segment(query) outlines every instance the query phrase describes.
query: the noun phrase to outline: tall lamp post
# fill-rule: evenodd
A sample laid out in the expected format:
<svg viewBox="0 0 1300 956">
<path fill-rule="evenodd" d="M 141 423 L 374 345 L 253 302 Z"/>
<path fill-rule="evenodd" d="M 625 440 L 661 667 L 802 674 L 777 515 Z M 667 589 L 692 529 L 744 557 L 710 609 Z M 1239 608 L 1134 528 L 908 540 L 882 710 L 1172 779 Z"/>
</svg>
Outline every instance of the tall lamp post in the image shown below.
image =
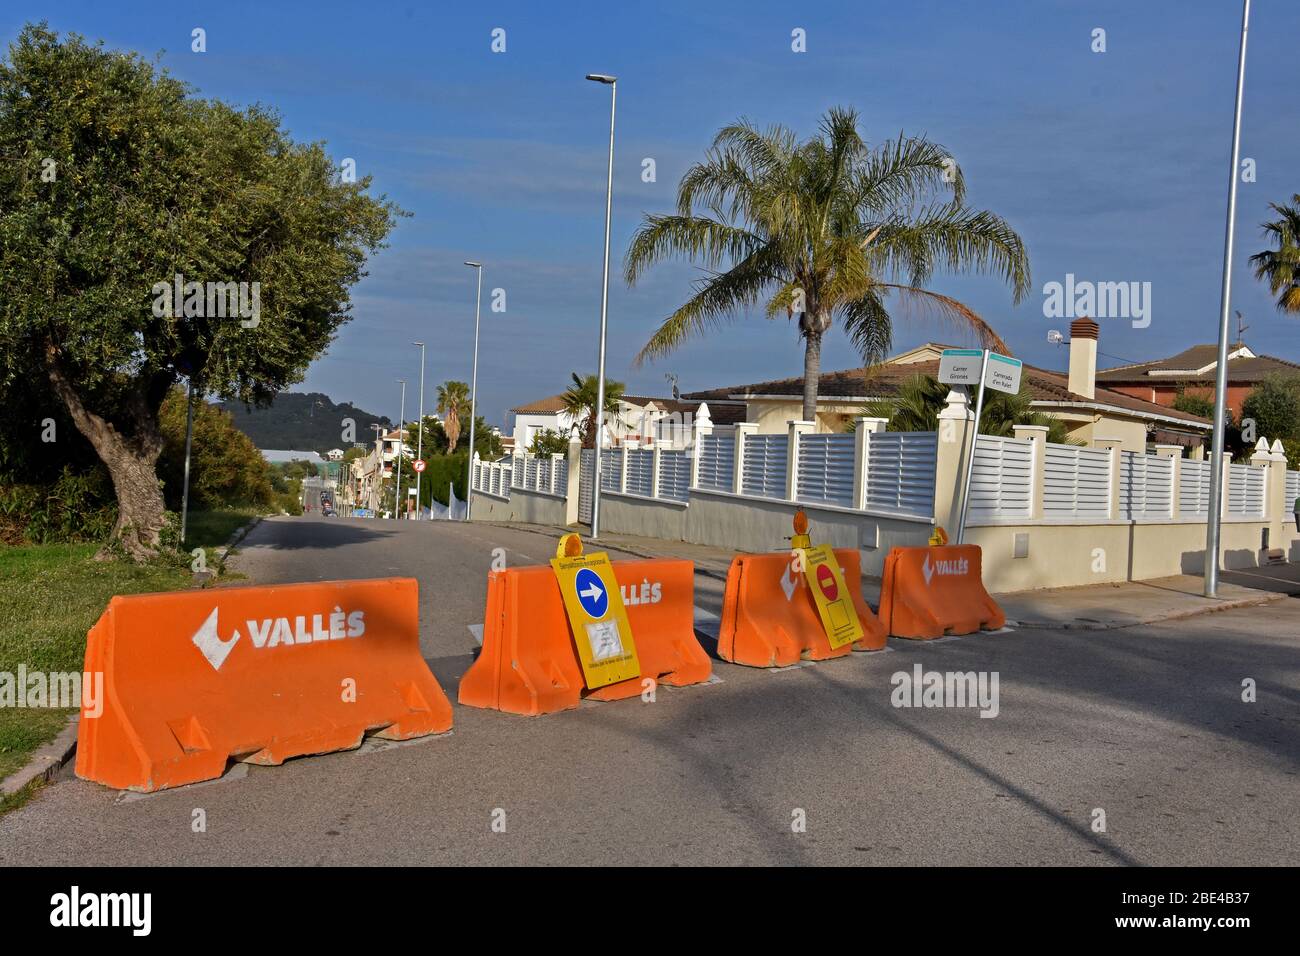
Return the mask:
<svg viewBox="0 0 1300 956">
<path fill-rule="evenodd" d="M 1236 84 L 1224 257 L 1221 287 L 1221 308 L 1216 370 L 1216 394 L 1212 440 L 1211 482 L 1204 565 L 1204 596 L 1217 597 L 1221 516 L 1222 512 L 1223 455 L 1227 396 L 1227 363 L 1232 260 L 1238 176 L 1241 118 L 1245 73 L 1250 0 L 1243 0 L 1243 10 Z"/>
<path fill-rule="evenodd" d="M 394 459 L 395 493 L 394 520 L 400 520 L 402 512 L 401 489 L 401 477 L 400 468 L 403 451 L 405 395 L 406 380 L 398 379 L 401 386 L 401 401 L 400 416 L 397 435 L 396 453 Z"/>
<path fill-rule="evenodd" d="M 612 199 L 612 175 L 614 156 L 615 113 L 616 103 L 616 77 L 603 74 L 588 74 L 585 78 L 590 81 L 609 85 L 611 89 L 610 127 L 605 220 L 604 248 L 598 369 L 598 389 L 595 413 L 595 442 L 592 499 L 591 538 L 596 539 L 599 534 L 599 515 L 601 480 L 601 460 L 604 440 L 603 423 L 603 407 L 605 394 L 606 338 L 609 267 L 610 234 Z"/>
<path fill-rule="evenodd" d="M 419 429 L 417 440 L 417 459 L 422 460 L 422 443 L 424 414 L 423 409 L 424 391 L 425 355 L 425 344 L 421 342 L 415 342 L 411 344 L 418 346 L 421 350 L 419 401 L 419 415 L 418 419 Z M 417 471 L 416 504 L 416 519 L 419 520 L 421 516 L 421 471 Z"/>
<path fill-rule="evenodd" d="M 471 424 L 469 435 L 465 513 L 465 520 L 469 521 L 472 502 L 473 485 L 473 462 L 475 441 L 477 361 L 478 355 L 482 279 L 482 263 L 474 261 L 465 261 L 464 265 L 477 269 L 477 284 L 473 359 L 470 414 Z"/>
</svg>

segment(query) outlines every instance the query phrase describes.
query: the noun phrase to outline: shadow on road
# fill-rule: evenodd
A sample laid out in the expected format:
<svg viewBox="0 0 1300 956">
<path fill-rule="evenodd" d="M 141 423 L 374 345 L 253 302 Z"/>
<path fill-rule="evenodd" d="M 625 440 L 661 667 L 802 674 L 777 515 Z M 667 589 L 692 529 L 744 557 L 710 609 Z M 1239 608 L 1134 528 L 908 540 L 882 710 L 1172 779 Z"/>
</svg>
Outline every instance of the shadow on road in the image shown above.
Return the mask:
<svg viewBox="0 0 1300 956">
<path fill-rule="evenodd" d="M 284 518 L 261 523 L 241 545 L 241 549 L 262 548 L 274 550 L 304 550 L 337 548 L 393 536 L 399 532 L 395 529 L 373 528 L 362 519 L 342 519 Z M 300 532 L 290 535 L 277 535 L 271 530 L 291 522 L 302 522 L 303 526 Z"/>
</svg>

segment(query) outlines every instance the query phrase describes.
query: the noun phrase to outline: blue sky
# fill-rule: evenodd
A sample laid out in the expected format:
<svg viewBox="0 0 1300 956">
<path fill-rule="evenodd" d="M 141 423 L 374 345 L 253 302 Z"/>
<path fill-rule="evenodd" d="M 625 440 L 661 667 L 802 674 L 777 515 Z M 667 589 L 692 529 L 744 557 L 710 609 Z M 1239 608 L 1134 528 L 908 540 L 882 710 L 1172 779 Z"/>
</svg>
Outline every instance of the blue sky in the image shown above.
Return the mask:
<svg viewBox="0 0 1300 956">
<path fill-rule="evenodd" d="M 427 383 L 470 378 L 474 287 L 467 257 L 485 262 L 479 377 L 480 409 L 501 424 L 509 407 L 562 390 L 571 370 L 596 370 L 609 89 L 583 80 L 588 71 L 619 75 L 612 256 L 616 268 L 643 213 L 670 211 L 677 181 L 722 125 L 742 116 L 811 133 L 824 110 L 838 103 L 858 108 L 867 139 L 921 133 L 946 146 L 966 173 L 969 203 L 1003 214 L 1027 241 L 1035 289 L 1018 307 L 998 280 L 937 275 L 930 287 L 964 300 L 995 326 L 1020 358 L 1048 368 L 1065 368 L 1066 353 L 1045 338 L 1070 320 L 1044 318 L 1042 287 L 1072 272 L 1079 280 L 1151 282 L 1152 322 L 1142 330 L 1121 319 L 1102 320 L 1102 364 L 1159 357 L 1216 337 L 1240 3 L 1233 0 L 911 2 L 594 4 L 183 3 L 150 1 L 124 4 L 47 2 L 0 11 L 0 37 L 7 45 L 28 18 L 152 56 L 207 97 L 274 106 L 295 138 L 321 141 L 409 212 L 354 292 L 355 316 L 297 387 L 396 416 L 399 378 L 418 381 L 418 338 L 429 343 Z M 1300 125 L 1295 114 L 1294 39 L 1300 32 L 1300 5 L 1292 0 L 1258 0 L 1253 6 L 1241 155 L 1255 159 L 1257 181 L 1240 185 L 1233 304 L 1251 325 L 1245 336 L 1255 349 L 1297 360 L 1299 320 L 1276 313 L 1266 289 L 1251 277 L 1246 257 L 1262 248 L 1267 205 L 1300 191 Z M 639 370 L 630 361 L 659 322 L 683 300 L 695 269 L 673 263 L 657 268 L 633 290 L 611 276 L 608 373 L 639 394 L 664 394 L 672 371 L 684 391 L 800 374 L 803 353 L 791 324 L 754 315 Z M 930 339 L 968 344 L 961 333 L 908 316 L 895 325 L 898 349 Z M 834 332 L 822 353 L 827 370 L 859 364 L 845 337 Z M 491 288 L 506 290 L 506 312 L 487 310 Z M 194 27 L 207 30 L 207 53 L 190 52 Z M 806 30 L 807 53 L 791 52 L 794 28 Z M 1106 53 L 1091 52 L 1092 30 L 1106 30 Z M 491 52 L 493 28 L 505 29 L 506 52 Z M 645 157 L 656 160 L 657 182 L 641 181 Z"/>
</svg>

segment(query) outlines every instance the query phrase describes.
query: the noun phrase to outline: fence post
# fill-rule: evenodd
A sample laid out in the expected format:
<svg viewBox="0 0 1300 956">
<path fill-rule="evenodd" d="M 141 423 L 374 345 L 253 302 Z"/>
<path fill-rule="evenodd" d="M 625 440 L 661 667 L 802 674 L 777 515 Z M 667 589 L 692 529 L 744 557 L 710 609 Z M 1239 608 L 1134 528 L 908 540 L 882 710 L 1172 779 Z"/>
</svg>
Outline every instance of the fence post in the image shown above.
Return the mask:
<svg viewBox="0 0 1300 956">
<path fill-rule="evenodd" d="M 575 436 L 571 436 L 568 448 L 567 463 L 567 478 L 565 498 L 565 526 L 578 524 L 580 487 L 581 479 L 581 466 L 582 444 L 580 439 Z"/>
<path fill-rule="evenodd" d="M 1096 438 L 1093 443 L 1095 447 L 1108 450 L 1110 455 L 1109 502 L 1109 520 L 1118 520 L 1120 516 L 1120 478 L 1123 443 L 1122 439 Z"/>
<path fill-rule="evenodd" d="M 939 429 L 935 467 L 934 521 L 954 537 L 961 512 L 965 463 L 975 433 L 973 412 L 966 394 L 953 388 L 946 397 L 946 405 L 937 416 Z"/>
<path fill-rule="evenodd" d="M 1155 444 L 1154 449 L 1157 457 L 1172 459 L 1172 479 L 1171 488 L 1170 519 L 1178 517 L 1181 480 L 1181 470 L 1182 446 L 1177 444 Z"/>
<path fill-rule="evenodd" d="M 888 419 L 880 417 L 859 417 L 855 420 L 854 445 L 853 507 L 859 510 L 866 510 L 869 484 L 869 444 L 871 434 L 885 432 Z"/>
<path fill-rule="evenodd" d="M 549 479 L 549 489 L 552 494 L 556 494 L 557 484 L 558 486 L 557 475 L 562 467 L 561 462 L 563 462 L 565 457 L 563 453 L 552 453 L 550 457 L 549 466 L 550 470 Z"/>
<path fill-rule="evenodd" d="M 619 447 L 618 452 L 621 457 L 619 485 L 617 491 L 620 493 L 626 493 L 626 489 L 628 469 L 629 444 L 625 442 Z"/>
<path fill-rule="evenodd" d="M 1280 440 L 1274 440 L 1270 449 L 1271 461 L 1270 471 L 1266 484 L 1266 518 L 1269 522 L 1271 547 L 1286 549 L 1283 542 L 1287 540 L 1287 519 L 1292 513 L 1292 502 L 1286 499 L 1287 456 Z"/>
<path fill-rule="evenodd" d="M 652 449 L 652 467 L 650 497 L 655 498 L 660 498 L 659 485 L 661 466 L 661 448 L 657 441 Z"/>
<path fill-rule="evenodd" d="M 1045 446 L 1049 428 L 1041 425 L 1016 425 L 1012 427 L 1015 439 L 1027 439 L 1032 440 L 1030 514 L 1029 520 L 1034 521 L 1041 520 L 1043 516 L 1043 506 L 1045 479 Z"/>
<path fill-rule="evenodd" d="M 693 421 L 692 434 L 687 449 L 690 465 L 689 489 L 698 487 L 699 467 L 703 438 L 712 434 L 713 428 L 711 421 L 706 417 L 697 416 Z M 708 406 L 700 406 L 704 409 Z"/>
<path fill-rule="evenodd" d="M 788 431 L 786 481 L 785 494 L 786 500 L 797 501 L 798 483 L 799 435 L 812 433 L 816 427 L 816 422 L 796 420 L 792 420 L 787 423 Z"/>
<path fill-rule="evenodd" d="M 756 433 L 758 427 L 758 423 L 743 422 L 735 424 L 734 437 L 735 441 L 733 479 L 733 493 L 737 495 L 743 494 L 744 448 L 745 436 Z"/>
</svg>

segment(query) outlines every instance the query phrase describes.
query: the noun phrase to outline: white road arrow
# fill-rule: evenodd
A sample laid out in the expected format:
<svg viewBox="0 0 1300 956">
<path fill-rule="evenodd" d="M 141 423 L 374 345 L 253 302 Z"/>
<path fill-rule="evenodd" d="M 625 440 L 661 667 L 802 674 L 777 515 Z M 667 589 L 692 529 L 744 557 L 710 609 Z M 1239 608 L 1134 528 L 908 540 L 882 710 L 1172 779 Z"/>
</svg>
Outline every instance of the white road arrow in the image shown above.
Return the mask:
<svg viewBox="0 0 1300 956">
<path fill-rule="evenodd" d="M 237 628 L 230 641 L 222 641 L 218 635 L 218 608 L 214 607 L 208 617 L 198 631 L 192 637 L 192 642 L 200 651 L 215 670 L 219 670 L 237 642 L 241 638 Z"/>
<path fill-rule="evenodd" d="M 594 602 L 604 595 L 604 591 L 598 587 L 594 582 L 585 590 L 578 592 L 580 596 L 589 598 Z"/>
</svg>

